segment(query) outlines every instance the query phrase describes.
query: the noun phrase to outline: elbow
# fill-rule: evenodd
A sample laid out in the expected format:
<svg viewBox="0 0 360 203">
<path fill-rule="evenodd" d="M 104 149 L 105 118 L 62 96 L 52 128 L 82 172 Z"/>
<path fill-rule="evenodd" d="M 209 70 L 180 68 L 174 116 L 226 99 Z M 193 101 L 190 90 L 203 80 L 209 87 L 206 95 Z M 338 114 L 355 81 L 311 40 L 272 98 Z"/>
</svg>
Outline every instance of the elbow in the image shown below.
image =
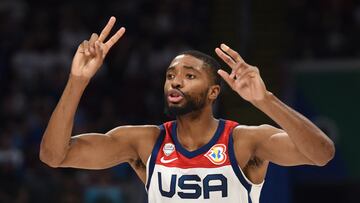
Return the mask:
<svg viewBox="0 0 360 203">
<path fill-rule="evenodd" d="M 63 162 L 59 159 L 53 158 L 55 157 L 51 155 L 51 151 L 49 154 L 49 151 L 42 149 L 40 149 L 39 157 L 40 161 L 44 163 L 50 167 L 53 168 L 57 168 L 61 166 L 61 162 Z"/>
<path fill-rule="evenodd" d="M 335 154 L 335 146 L 333 142 L 331 140 L 329 143 L 328 142 L 326 146 L 323 151 L 322 153 L 321 151 L 322 157 L 322 158 L 315 163 L 318 166 L 324 166 L 326 165 L 334 158 Z"/>
</svg>

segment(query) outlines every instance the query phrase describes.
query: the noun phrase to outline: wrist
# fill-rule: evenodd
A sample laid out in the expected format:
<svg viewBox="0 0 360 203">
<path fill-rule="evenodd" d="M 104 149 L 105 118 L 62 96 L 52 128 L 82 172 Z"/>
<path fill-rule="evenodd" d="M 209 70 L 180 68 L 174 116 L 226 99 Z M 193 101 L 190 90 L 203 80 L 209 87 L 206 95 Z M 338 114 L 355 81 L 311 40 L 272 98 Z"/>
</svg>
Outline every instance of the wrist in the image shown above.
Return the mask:
<svg viewBox="0 0 360 203">
<path fill-rule="evenodd" d="M 71 84 L 73 86 L 78 87 L 82 89 L 85 89 L 89 83 L 91 79 L 80 76 L 77 76 L 72 74 L 69 75 L 68 84 Z"/>
<path fill-rule="evenodd" d="M 260 100 L 252 101 L 251 103 L 258 108 L 261 109 L 267 106 L 271 103 L 271 101 L 275 99 L 275 97 L 272 92 L 268 91 L 266 91 L 264 97 Z"/>
</svg>

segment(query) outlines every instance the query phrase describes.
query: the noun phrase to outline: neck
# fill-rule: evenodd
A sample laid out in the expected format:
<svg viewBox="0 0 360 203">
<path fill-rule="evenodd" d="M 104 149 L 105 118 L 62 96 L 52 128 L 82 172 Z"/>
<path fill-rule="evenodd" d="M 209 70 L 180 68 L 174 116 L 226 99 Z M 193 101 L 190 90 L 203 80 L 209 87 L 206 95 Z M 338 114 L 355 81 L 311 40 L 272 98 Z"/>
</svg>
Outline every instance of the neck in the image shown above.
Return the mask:
<svg viewBox="0 0 360 203">
<path fill-rule="evenodd" d="M 213 116 L 212 109 L 211 105 L 209 105 L 198 111 L 189 113 L 185 115 L 177 117 L 177 136 L 179 141 L 183 147 L 191 151 L 195 150 L 209 142 L 216 130 L 218 125 L 218 121 Z"/>
</svg>

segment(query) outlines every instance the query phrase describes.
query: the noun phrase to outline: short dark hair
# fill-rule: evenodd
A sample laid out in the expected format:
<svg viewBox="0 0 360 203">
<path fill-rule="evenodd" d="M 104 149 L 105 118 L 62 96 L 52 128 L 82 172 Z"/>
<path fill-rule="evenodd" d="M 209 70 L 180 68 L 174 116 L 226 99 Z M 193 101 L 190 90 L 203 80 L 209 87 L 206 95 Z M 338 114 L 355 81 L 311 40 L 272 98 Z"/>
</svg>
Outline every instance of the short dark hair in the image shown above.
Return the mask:
<svg viewBox="0 0 360 203">
<path fill-rule="evenodd" d="M 209 74 L 210 78 L 215 85 L 220 85 L 221 83 L 221 79 L 217 72 L 221 67 L 217 60 L 210 56 L 206 54 L 196 50 L 190 50 L 182 52 L 178 55 L 189 55 L 194 57 L 204 62 L 203 66 L 208 69 L 206 69 Z"/>
</svg>

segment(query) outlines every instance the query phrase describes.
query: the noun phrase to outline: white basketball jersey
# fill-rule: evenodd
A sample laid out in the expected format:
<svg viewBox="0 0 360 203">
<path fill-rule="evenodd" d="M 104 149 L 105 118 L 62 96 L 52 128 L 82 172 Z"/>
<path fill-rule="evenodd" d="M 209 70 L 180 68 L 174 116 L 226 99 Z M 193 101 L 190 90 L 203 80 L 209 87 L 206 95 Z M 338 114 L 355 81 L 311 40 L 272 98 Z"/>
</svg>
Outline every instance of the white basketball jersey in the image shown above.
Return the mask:
<svg viewBox="0 0 360 203">
<path fill-rule="evenodd" d="M 148 203 L 181 203 L 188 202 L 217 203 L 221 202 L 234 203 L 259 203 L 260 194 L 263 183 L 259 184 L 253 184 L 247 179 L 236 161 L 233 145 L 232 130 L 237 124 L 236 122 L 220 119 L 218 127 L 213 137 L 209 143 L 194 151 L 190 152 L 183 148 L 177 139 L 176 130 L 176 121 L 167 122 L 161 125 L 161 133 L 147 162 L 147 174 L 146 187 L 148 194 Z"/>
</svg>

